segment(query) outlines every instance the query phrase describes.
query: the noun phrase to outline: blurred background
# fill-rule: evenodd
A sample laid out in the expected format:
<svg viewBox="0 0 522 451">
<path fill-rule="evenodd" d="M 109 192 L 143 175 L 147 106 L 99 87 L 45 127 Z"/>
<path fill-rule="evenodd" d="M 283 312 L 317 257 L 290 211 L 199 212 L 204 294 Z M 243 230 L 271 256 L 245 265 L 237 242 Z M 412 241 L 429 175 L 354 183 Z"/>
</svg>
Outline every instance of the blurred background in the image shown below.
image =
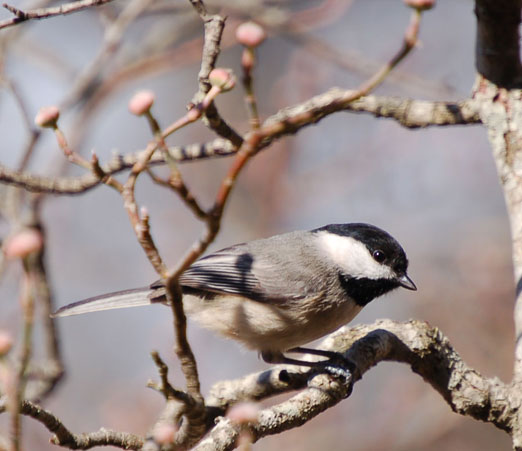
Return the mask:
<svg viewBox="0 0 522 451">
<path fill-rule="evenodd" d="M 510 381 L 514 347 L 512 317 L 514 292 L 508 223 L 485 130 L 478 125 L 407 131 L 392 121 L 349 113 L 339 113 L 278 142 L 258 155 L 242 174 L 225 215 L 221 233 L 210 249 L 297 229 L 309 229 L 336 222 L 370 222 L 387 230 L 402 243 L 410 259 L 410 275 L 420 289 L 416 292 L 399 291 L 371 303 L 354 321 L 371 323 L 378 318 L 426 320 L 446 334 L 466 362 L 486 376 Z M 3 77 L 12 81 L 31 121 L 41 105 L 62 104 L 61 126 L 74 149 L 86 156 L 94 149 L 103 163 L 116 151 L 124 155 L 144 148 L 151 137 L 146 121 L 129 114 L 126 103 L 138 89 L 151 89 L 157 94 L 153 112 L 164 127 L 183 115 L 197 87 L 203 29 L 188 1 L 157 1 L 123 30 L 118 44 L 111 47 L 103 36 L 108 25 L 129 2 L 119 1 L 71 15 L 30 22 L 0 32 Z M 334 87 L 355 88 L 399 49 L 411 12 L 400 0 L 343 0 L 269 2 L 233 0 L 207 4 L 228 16 L 218 65 L 240 71 L 241 47 L 235 43 L 234 30 L 244 20 L 253 19 L 265 24 L 269 37 L 258 51 L 255 84 L 261 119 Z M 144 434 L 163 407 L 163 398 L 145 385 L 158 375 L 149 353 L 157 349 L 170 366 L 173 385 L 184 386 L 174 354 L 171 311 L 158 306 L 65 318 L 57 321 L 67 376 L 45 403 L 73 432 L 94 431 L 102 427 Z M 495 427 L 453 414 L 441 397 L 403 364 L 381 363 L 357 383 L 351 397 L 300 428 L 259 441 L 253 449 L 441 450 L 511 450 L 510 438 Z M 47 196 L 42 209 L 47 233 L 47 266 L 56 306 L 105 292 L 145 285 L 157 278 L 132 232 L 119 195 L 102 185 L 79 197 Z M 439 0 L 435 9 L 423 14 L 419 45 L 375 94 L 436 100 L 456 100 L 468 97 L 474 80 L 473 60 L 475 24 L 472 0 Z M 142 176 L 137 185 L 138 202 L 149 209 L 153 235 L 165 260 L 173 266 L 203 228 L 174 195 Z M 204 394 L 218 380 L 238 377 L 268 367 L 257 356 L 190 323 L 189 337 L 198 361 Z M 22 112 L 11 90 L 0 90 L 0 163 L 15 168 L 29 139 Z M 187 183 L 205 206 L 209 206 L 231 160 L 224 158 L 180 165 Z M 17 260 L 5 267 L 0 284 L 0 328 L 20 337 L 21 314 L 18 300 L 22 270 Z M 37 143 L 28 169 L 34 173 L 79 175 L 84 172 L 66 163 L 51 131 L 44 131 Z M 216 100 L 221 115 L 241 133 L 249 129 L 241 85 Z M 57 449 L 48 444 L 50 433 L 31 419 L 23 418 L 23 443 L 26 450 Z M 210 141 L 214 136 L 199 122 L 167 138 L 170 146 Z M 19 8 L 56 4 L 18 1 Z M 5 235 L 11 228 L 4 216 L 0 231 Z M 7 435 L 7 415 L 1 415 L 0 426 Z M 11 16 L 7 11 L 0 12 L 0 21 Z"/>
</svg>

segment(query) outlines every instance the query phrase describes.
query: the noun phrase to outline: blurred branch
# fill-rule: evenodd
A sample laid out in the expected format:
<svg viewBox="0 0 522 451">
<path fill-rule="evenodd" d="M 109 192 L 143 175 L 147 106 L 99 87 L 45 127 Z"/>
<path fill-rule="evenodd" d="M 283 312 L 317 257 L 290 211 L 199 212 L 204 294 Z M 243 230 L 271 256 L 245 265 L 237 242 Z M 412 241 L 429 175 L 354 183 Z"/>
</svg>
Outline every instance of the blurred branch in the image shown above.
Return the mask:
<svg viewBox="0 0 522 451">
<path fill-rule="evenodd" d="M 3 8 L 8 10 L 15 16 L 0 22 L 0 29 L 9 27 L 29 20 L 38 19 L 42 19 L 74 13 L 90 7 L 99 6 L 110 2 L 114 0 L 79 0 L 55 7 L 35 9 L 25 11 L 5 3 L 2 4 Z"/>
<path fill-rule="evenodd" d="M 17 367 L 14 380 L 14 387 L 7 391 L 8 399 L 8 409 L 11 415 L 11 429 L 10 433 L 11 441 L 11 450 L 16 451 L 20 450 L 21 433 L 20 405 L 25 395 L 25 391 L 27 380 L 27 369 L 32 356 L 33 350 L 32 342 L 34 326 L 34 296 L 33 281 L 26 261 L 24 265 L 24 276 L 21 281 L 22 286 L 21 289 L 20 302 L 23 312 L 23 335 L 20 356 L 17 360 Z"/>
<path fill-rule="evenodd" d="M 114 446 L 119 448 L 136 450 L 141 449 L 144 439 L 134 434 L 117 432 L 101 428 L 98 432 L 75 434 L 71 433 L 65 426 L 58 417 L 47 410 L 29 401 L 22 401 L 21 406 L 21 413 L 38 421 L 44 425 L 54 436 L 50 439 L 51 443 L 74 449 L 89 449 L 98 446 Z"/>
<path fill-rule="evenodd" d="M 487 379 L 466 365 L 439 330 L 419 321 L 400 323 L 389 320 L 380 320 L 371 325 L 361 325 L 350 328 L 346 326 L 326 339 L 320 348 L 341 352 L 355 364 L 354 382 L 360 380 L 363 374 L 381 361 L 395 361 L 405 363 L 438 391 L 455 412 L 492 423 L 500 429 L 511 431 L 510 415 L 519 407 L 518 396 L 514 388 L 495 379 Z M 302 425 L 326 409 L 336 404 L 349 394 L 346 385 L 340 384 L 325 375 L 318 375 L 309 380 L 308 388 L 288 400 L 259 412 L 257 423 L 249 426 L 255 440 Z M 269 372 L 250 375 L 238 380 L 221 382 L 212 388 L 206 405 L 216 407 L 220 413 L 233 402 L 255 400 L 285 391 L 281 378 L 276 376 L 280 369 L 276 368 Z M 194 449 L 199 450 L 232 450 L 239 433 L 238 425 L 223 418 Z M 288 385 L 286 391 L 292 390 L 294 386 Z"/>
<path fill-rule="evenodd" d="M 160 354 L 156 351 L 151 352 L 151 356 L 158 370 L 161 381 L 160 385 L 150 382 L 146 385 L 162 393 L 166 400 L 172 399 L 176 399 L 186 403 L 190 402 L 189 398 L 185 392 L 176 389 L 172 386 L 168 380 L 168 367 L 159 355 Z"/>
<path fill-rule="evenodd" d="M 39 367 L 32 363 L 28 376 L 28 383 L 25 395 L 25 399 L 40 401 L 51 393 L 64 374 L 64 369 L 57 329 L 50 315 L 54 310 L 52 293 L 50 288 L 44 259 L 46 246 L 45 236 L 43 226 L 39 219 L 38 202 L 33 206 L 36 224 L 32 226 L 38 230 L 42 237 L 42 246 L 36 251 L 27 256 L 23 262 L 31 281 L 31 289 L 37 305 L 40 309 L 41 322 L 43 326 L 45 357 L 43 364 Z"/>
<path fill-rule="evenodd" d="M 96 55 L 87 66 L 76 78 L 71 88 L 61 103 L 63 107 L 68 107 L 82 100 L 90 94 L 93 85 L 97 84 L 100 77 L 111 62 L 114 55 L 120 48 L 124 33 L 127 29 L 149 6 L 154 0 L 131 0 L 126 2 L 124 8 L 113 22 L 108 25 L 105 31 L 103 43 L 100 47 Z"/>
</svg>

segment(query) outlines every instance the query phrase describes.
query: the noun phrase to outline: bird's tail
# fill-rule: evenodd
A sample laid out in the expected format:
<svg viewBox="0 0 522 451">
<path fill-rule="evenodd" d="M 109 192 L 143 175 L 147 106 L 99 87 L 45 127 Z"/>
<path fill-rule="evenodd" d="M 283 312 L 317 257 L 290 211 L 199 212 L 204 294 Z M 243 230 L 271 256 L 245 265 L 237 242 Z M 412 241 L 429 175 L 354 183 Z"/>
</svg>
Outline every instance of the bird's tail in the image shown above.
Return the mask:
<svg viewBox="0 0 522 451">
<path fill-rule="evenodd" d="M 50 316 L 55 317 L 62 317 L 82 314 L 91 312 L 148 305 L 159 301 L 154 295 L 158 290 L 150 287 L 145 287 L 114 292 L 89 298 L 63 306 Z"/>
</svg>

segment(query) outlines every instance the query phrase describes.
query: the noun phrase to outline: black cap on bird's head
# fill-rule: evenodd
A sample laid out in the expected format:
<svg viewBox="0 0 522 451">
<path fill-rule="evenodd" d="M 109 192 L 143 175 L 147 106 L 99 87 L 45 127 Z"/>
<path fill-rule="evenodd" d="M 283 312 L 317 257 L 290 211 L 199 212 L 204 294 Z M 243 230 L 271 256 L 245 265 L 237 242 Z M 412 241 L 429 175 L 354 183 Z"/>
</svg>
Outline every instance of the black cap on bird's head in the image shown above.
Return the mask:
<svg viewBox="0 0 522 451">
<path fill-rule="evenodd" d="M 323 245 L 328 251 L 331 258 L 338 263 L 341 268 L 343 277 L 347 279 L 381 281 L 387 288 L 384 292 L 400 286 L 410 290 L 417 290 L 416 286 L 407 274 L 408 260 L 402 246 L 390 234 L 379 228 L 365 223 L 349 223 L 345 224 L 331 224 L 311 231 L 323 237 Z"/>
</svg>

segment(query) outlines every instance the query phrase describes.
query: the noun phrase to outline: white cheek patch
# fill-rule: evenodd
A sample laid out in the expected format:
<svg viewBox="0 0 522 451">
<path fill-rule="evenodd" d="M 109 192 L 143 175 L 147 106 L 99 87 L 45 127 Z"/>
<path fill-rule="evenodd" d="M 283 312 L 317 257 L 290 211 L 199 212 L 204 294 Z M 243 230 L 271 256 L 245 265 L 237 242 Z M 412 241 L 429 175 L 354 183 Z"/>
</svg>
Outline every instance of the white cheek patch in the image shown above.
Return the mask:
<svg viewBox="0 0 522 451">
<path fill-rule="evenodd" d="M 378 263 L 371 255 L 369 251 L 363 243 L 351 237 L 342 236 L 322 231 L 317 233 L 318 242 L 319 247 L 328 257 L 332 261 L 340 267 L 346 273 L 356 278 L 383 279 L 381 278 L 390 279 L 397 277 L 389 266 Z"/>
</svg>

